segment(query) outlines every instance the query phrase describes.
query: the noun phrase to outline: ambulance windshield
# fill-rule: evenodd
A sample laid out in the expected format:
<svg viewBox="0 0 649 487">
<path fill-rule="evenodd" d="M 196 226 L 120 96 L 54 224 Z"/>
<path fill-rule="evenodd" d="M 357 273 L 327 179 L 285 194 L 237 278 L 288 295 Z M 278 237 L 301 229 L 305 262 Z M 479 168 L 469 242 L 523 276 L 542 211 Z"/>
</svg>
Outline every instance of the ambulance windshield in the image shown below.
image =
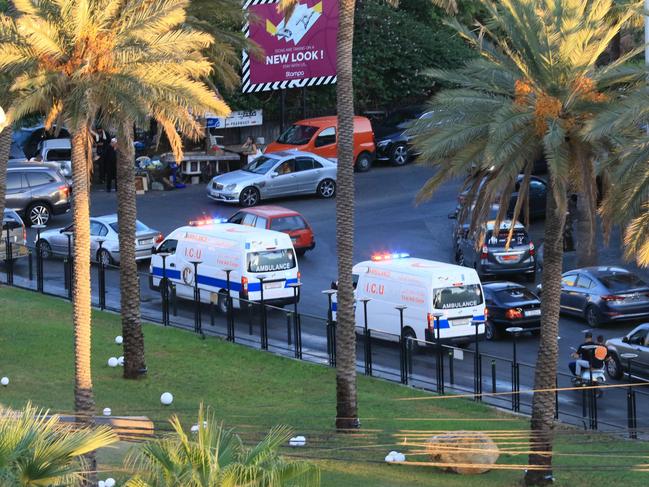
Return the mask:
<svg viewBox="0 0 649 487">
<path fill-rule="evenodd" d="M 278 249 L 278 250 L 254 252 L 248 254 L 248 271 L 254 273 L 279 271 L 288 270 L 296 267 L 296 261 L 294 253 L 292 249 Z"/>
<path fill-rule="evenodd" d="M 483 303 L 483 299 L 481 289 L 479 284 L 471 284 L 467 285 L 436 289 L 433 291 L 434 299 L 433 305 L 435 309 L 455 309 L 469 307 L 473 307 Z"/>
</svg>

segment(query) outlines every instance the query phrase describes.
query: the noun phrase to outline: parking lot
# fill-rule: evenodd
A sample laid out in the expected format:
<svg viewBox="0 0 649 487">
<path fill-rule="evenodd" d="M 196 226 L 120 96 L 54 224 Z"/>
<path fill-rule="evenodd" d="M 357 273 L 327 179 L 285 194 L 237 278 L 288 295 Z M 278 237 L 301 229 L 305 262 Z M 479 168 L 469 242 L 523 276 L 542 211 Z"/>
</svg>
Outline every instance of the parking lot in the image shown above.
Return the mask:
<svg viewBox="0 0 649 487">
<path fill-rule="evenodd" d="M 425 180 L 433 174 L 431 169 L 415 165 L 400 168 L 376 167 L 368 173 L 356 174 L 356 203 L 355 262 L 369 259 L 374 252 L 406 252 L 415 257 L 452 262 L 451 230 L 453 223 L 447 216 L 455 207 L 459 182 L 445 184 L 431 201 L 417 207 L 414 203 L 414 196 Z M 277 200 L 272 202 L 295 210 L 303 214 L 312 226 L 316 237 L 316 248 L 298 260 L 303 284 L 299 311 L 326 318 L 327 298 L 322 293 L 336 277 L 335 200 L 307 198 Z M 237 207 L 213 202 L 206 197 L 204 184 L 167 192 L 150 192 L 138 197 L 138 219 L 165 234 L 199 216 L 227 217 L 237 211 Z M 566 372 L 571 348 L 581 343 L 586 324 L 581 320 L 563 317 L 560 323 L 560 345 L 559 370 Z M 375 362 L 389 374 L 399 373 L 398 348 L 386 345 L 375 348 Z M 91 214 L 96 216 L 116 212 L 116 195 L 98 190 L 93 192 Z M 626 406 L 623 393 L 609 394 L 601 405 L 621 425 L 625 424 Z M 480 343 L 480 351 L 496 358 L 512 358 L 512 341 L 506 338 L 500 341 Z M 523 334 L 518 341 L 519 361 L 532 364 L 536 357 L 538 338 Z M 146 282 L 142 282 L 143 315 L 159 316 L 160 300 L 158 293 L 148 290 Z M 63 289 L 63 265 L 50 260 L 46 264 L 46 286 Z M 304 346 L 313 348 L 325 341 L 324 322 L 315 323 L 303 330 L 306 334 Z M 119 279 L 116 271 L 107 274 L 107 299 L 109 306 L 117 307 L 119 300 Z M 414 376 L 423 379 L 434 374 L 434 367 L 425 355 L 415 358 Z M 604 326 L 596 331 L 607 338 L 622 336 L 635 325 L 626 323 Z M 610 248 L 600 251 L 600 264 L 620 264 L 617 241 L 613 238 Z M 466 384 L 471 385 L 472 363 L 469 351 L 465 361 L 457 361 L 456 375 L 459 383 L 463 374 Z M 533 370 L 521 370 L 521 389 L 532 387 Z M 499 387 L 509 388 L 509 372 L 503 364 L 500 370 Z M 530 231 L 535 243 L 540 244 L 542 236 L 542 222 L 537 222 Z M 561 397 L 563 402 L 573 402 L 576 415 L 581 408 L 580 395 Z M 72 220 L 70 214 L 54 219 L 51 226 L 63 226 Z M 280 319 L 271 334 L 286 334 L 286 326 Z M 180 307 L 185 310 L 188 323 L 191 319 L 191 304 L 181 302 Z M 148 271 L 148 263 L 142 263 L 141 271 Z M 565 264 L 569 267 L 573 258 L 569 255 Z M 16 273 L 26 275 L 23 261 L 23 270 Z M 30 230 L 30 242 L 35 232 Z"/>
</svg>

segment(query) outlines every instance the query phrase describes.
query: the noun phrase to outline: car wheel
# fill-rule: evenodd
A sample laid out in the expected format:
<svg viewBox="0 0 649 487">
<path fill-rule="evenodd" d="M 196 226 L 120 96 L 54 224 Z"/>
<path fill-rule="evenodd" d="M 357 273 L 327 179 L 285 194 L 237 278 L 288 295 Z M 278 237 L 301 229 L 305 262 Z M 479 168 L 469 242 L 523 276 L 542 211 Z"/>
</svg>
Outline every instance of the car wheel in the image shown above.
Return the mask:
<svg viewBox="0 0 649 487">
<path fill-rule="evenodd" d="M 593 305 L 587 307 L 585 314 L 585 317 L 588 324 L 591 328 L 596 328 L 600 326 L 601 320 L 601 314 L 598 308 Z"/>
<path fill-rule="evenodd" d="M 414 331 L 410 328 L 405 328 L 403 334 L 405 340 L 406 345 L 411 355 L 417 354 L 419 352 L 420 348 L 418 341 L 416 339 L 416 335 Z"/>
<path fill-rule="evenodd" d="M 499 339 L 500 338 L 500 334 L 498 329 L 494 323 L 491 320 L 487 320 L 485 328 L 485 338 L 490 341 L 494 341 Z"/>
<path fill-rule="evenodd" d="M 239 202 L 242 207 L 252 207 L 258 204 L 260 197 L 260 193 L 256 188 L 252 187 L 247 187 L 242 190 L 240 195 Z"/>
<path fill-rule="evenodd" d="M 370 170 L 372 163 L 371 155 L 366 152 L 362 152 L 358 157 L 356 161 L 355 168 L 357 172 L 366 172 Z"/>
<path fill-rule="evenodd" d="M 610 360 L 606 362 L 606 369 L 607 373 L 611 379 L 619 380 L 623 378 L 623 369 L 620 360 L 616 354 L 612 354 Z"/>
<path fill-rule="evenodd" d="M 401 166 L 405 165 L 408 161 L 409 157 L 407 146 L 404 144 L 398 144 L 394 147 L 391 158 L 391 161 L 394 166 Z"/>
<path fill-rule="evenodd" d="M 217 304 L 217 308 L 220 313 L 225 314 L 227 313 L 228 307 L 227 297 L 228 297 L 227 293 L 228 292 L 223 290 L 218 293 Z"/>
<path fill-rule="evenodd" d="M 44 203 L 35 203 L 29 206 L 26 211 L 26 223 L 31 226 L 32 225 L 47 225 L 51 217 L 51 211 L 48 205 Z"/>
<path fill-rule="evenodd" d="M 48 259 L 52 257 L 52 250 L 50 244 L 45 240 L 42 239 L 37 242 L 36 247 L 37 251 L 40 252 L 41 257 L 45 259 Z"/>
<path fill-rule="evenodd" d="M 317 190 L 317 194 L 321 197 L 327 199 L 334 197 L 336 193 L 336 182 L 331 179 L 325 179 L 318 184 Z"/>
<path fill-rule="evenodd" d="M 113 260 L 108 250 L 104 249 L 100 249 L 97 253 L 97 262 L 101 264 L 106 267 L 106 266 L 110 266 L 113 262 Z"/>
</svg>

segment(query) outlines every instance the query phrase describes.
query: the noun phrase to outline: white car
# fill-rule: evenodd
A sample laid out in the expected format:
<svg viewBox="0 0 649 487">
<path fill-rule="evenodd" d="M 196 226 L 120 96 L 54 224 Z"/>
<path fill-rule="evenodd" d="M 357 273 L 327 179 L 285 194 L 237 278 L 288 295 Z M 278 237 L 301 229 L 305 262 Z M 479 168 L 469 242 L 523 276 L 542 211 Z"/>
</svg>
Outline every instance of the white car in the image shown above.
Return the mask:
<svg viewBox="0 0 649 487">
<path fill-rule="evenodd" d="M 69 138 L 60 138 L 58 139 L 51 139 L 42 141 L 39 145 L 39 154 L 42 158 L 42 162 L 55 163 L 60 167 L 60 172 L 68 179 L 72 177 L 71 162 L 71 142 Z"/>
<path fill-rule="evenodd" d="M 263 199 L 305 194 L 316 194 L 323 198 L 330 198 L 335 197 L 337 164 L 333 161 L 308 152 L 290 150 L 261 155 L 246 165 L 241 169 L 214 177 L 207 187 L 207 196 L 215 201 L 238 204 L 243 207 L 255 206 Z"/>
<path fill-rule="evenodd" d="M 91 255 L 93 259 L 106 265 L 120 263 L 118 224 L 117 214 L 103 216 L 90 218 Z M 36 242 L 36 248 L 40 250 L 44 258 L 55 256 L 67 256 L 69 251 L 72 252 L 72 247 L 74 235 L 74 228 L 71 224 L 62 228 L 43 231 L 40 236 L 40 240 Z M 136 260 L 150 259 L 155 246 L 163 240 L 163 235 L 156 230 L 150 228 L 139 221 L 136 221 Z M 69 250 L 68 246 L 68 233 L 71 233 Z"/>
</svg>

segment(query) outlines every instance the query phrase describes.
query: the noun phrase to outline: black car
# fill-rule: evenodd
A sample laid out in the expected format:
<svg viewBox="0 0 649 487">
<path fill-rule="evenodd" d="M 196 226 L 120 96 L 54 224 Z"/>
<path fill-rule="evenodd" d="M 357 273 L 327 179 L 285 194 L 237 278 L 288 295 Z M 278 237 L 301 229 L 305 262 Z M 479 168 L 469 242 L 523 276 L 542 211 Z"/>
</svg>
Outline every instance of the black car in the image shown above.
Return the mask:
<svg viewBox="0 0 649 487">
<path fill-rule="evenodd" d="M 505 330 L 510 327 L 520 327 L 527 331 L 535 331 L 540 328 L 541 312 L 541 303 L 538 297 L 522 285 L 511 282 L 494 282 L 482 284 L 488 313 L 485 334 L 486 340 L 496 340 L 507 334 Z"/>
<path fill-rule="evenodd" d="M 406 130 L 412 123 L 418 119 L 425 118 L 429 112 L 425 112 L 420 106 L 416 108 L 404 109 L 393 112 L 385 121 L 374 129 L 376 136 L 376 156 L 377 160 L 388 161 L 395 166 L 404 166 L 412 157 L 417 155 L 410 144 L 411 136 L 406 134 Z"/>
</svg>

